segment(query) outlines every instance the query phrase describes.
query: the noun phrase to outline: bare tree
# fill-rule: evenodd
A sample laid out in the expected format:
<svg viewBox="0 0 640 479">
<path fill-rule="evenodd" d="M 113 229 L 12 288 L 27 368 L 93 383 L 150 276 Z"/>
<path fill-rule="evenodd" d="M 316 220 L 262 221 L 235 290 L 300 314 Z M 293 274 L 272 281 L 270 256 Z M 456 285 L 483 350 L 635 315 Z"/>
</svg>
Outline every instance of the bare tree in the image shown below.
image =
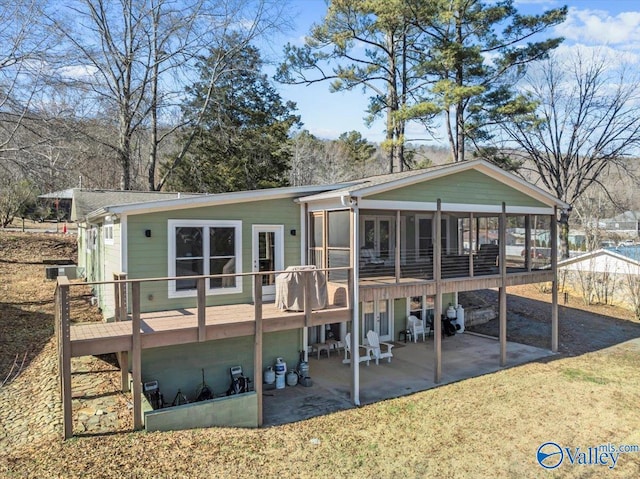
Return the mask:
<svg viewBox="0 0 640 479">
<path fill-rule="evenodd" d="M 272 0 L 68 0 L 55 21 L 59 31 L 65 35 L 69 46 L 67 50 L 75 75 L 69 75 L 69 66 L 60 70 L 60 79 L 82 91 L 85 105 L 93 105 L 92 118 L 114 126 L 116 134 L 98 139 L 89 131 L 86 137 L 112 149 L 117 157 L 121 171 L 121 188 L 130 189 L 143 183 L 135 173 L 145 169 L 148 189 L 161 189 L 167 177 L 157 180 L 156 172 L 160 154 L 159 145 L 184 125 L 178 107 L 186 86 L 194 80 L 192 67 L 202 53 L 231 30 L 242 32 L 247 44 L 268 30 L 278 27 L 277 18 L 286 4 Z M 173 158 L 181 158 L 184 154 L 177 153 Z M 188 150 L 188 142 L 181 150 Z M 142 160 L 146 154 L 149 161 Z"/>
<path fill-rule="evenodd" d="M 523 170 L 533 170 L 541 183 L 557 197 L 570 204 L 574 204 L 592 184 L 601 184 L 604 176 L 613 168 L 625 168 L 629 157 L 635 153 L 640 141 L 640 83 L 637 76 L 623 63 L 614 68 L 601 52 L 590 53 L 578 49 L 571 58 L 562 59 L 557 54 L 546 61 L 538 74 L 529 76 L 524 92 L 530 99 L 539 102 L 535 116 L 525 115 L 511 117 L 511 121 L 502 124 L 503 130 L 519 151 L 512 152 L 513 156 L 521 155 L 523 162 Z M 565 259 L 569 254 L 568 235 L 570 209 L 561 212 L 560 223 L 561 254 Z"/>
</svg>

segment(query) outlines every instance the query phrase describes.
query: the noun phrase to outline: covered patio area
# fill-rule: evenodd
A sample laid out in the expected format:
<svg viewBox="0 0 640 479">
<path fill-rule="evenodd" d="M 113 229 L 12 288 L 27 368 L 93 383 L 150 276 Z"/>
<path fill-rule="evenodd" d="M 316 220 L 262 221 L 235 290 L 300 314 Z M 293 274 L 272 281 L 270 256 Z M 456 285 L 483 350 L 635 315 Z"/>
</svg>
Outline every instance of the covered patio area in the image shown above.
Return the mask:
<svg viewBox="0 0 640 479">
<path fill-rule="evenodd" d="M 392 363 L 382 361 L 377 366 L 373 360 L 368 368 L 365 363 L 360 363 L 360 400 L 363 405 L 410 394 L 454 382 L 499 371 L 500 343 L 497 339 L 464 332 L 442 340 L 442 374 L 440 383 L 434 383 L 434 359 L 433 336 L 425 342 L 394 343 Z M 354 407 L 350 399 L 351 367 L 341 362 L 345 354 L 333 352 L 329 358 L 323 355 L 318 359 L 314 356 L 309 358 L 310 374 L 314 385 L 310 387 L 294 386 L 279 390 L 263 391 L 264 426 L 269 426 L 294 422 Z M 507 345 L 507 367 L 512 367 L 554 355 L 551 351 L 509 341 Z"/>
</svg>

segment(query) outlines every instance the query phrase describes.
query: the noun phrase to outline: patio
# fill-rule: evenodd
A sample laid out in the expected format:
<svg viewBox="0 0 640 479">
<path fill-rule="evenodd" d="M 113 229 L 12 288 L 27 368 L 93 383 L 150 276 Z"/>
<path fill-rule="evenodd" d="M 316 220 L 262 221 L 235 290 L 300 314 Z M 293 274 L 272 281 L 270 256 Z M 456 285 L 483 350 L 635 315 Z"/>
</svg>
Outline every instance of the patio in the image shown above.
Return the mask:
<svg viewBox="0 0 640 479">
<path fill-rule="evenodd" d="M 382 360 L 378 366 L 373 360 L 368 368 L 365 363 L 360 363 L 360 400 L 363 405 L 410 394 L 465 379 L 495 372 L 500 370 L 500 342 L 496 339 L 469 333 L 465 333 L 442 339 L 443 354 L 442 381 L 438 384 L 434 383 L 434 355 L 432 338 L 424 342 L 395 343 L 391 364 Z M 298 421 L 354 407 L 349 398 L 351 373 L 349 365 L 341 364 L 345 354 L 333 352 L 329 358 L 323 355 L 319 360 L 314 356 L 309 358 L 310 374 L 313 381 L 313 387 L 294 386 L 279 390 L 264 390 L 263 397 L 264 425 L 271 426 Z M 554 355 L 550 351 L 522 344 L 508 342 L 507 347 L 507 368 Z"/>
</svg>

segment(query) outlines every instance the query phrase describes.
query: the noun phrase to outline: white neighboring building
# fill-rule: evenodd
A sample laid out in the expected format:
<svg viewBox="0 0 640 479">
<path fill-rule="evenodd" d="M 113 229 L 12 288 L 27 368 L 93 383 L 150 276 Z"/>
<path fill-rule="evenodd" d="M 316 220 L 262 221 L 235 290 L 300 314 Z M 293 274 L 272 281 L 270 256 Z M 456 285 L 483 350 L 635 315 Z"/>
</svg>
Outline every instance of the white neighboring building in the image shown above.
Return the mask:
<svg viewBox="0 0 640 479">
<path fill-rule="evenodd" d="M 558 262 L 558 281 L 561 288 L 575 291 L 591 303 L 614 304 L 632 310 L 636 309 L 640 301 L 640 261 L 634 258 L 638 257 L 639 248 L 606 249 L 600 249 Z"/>
</svg>

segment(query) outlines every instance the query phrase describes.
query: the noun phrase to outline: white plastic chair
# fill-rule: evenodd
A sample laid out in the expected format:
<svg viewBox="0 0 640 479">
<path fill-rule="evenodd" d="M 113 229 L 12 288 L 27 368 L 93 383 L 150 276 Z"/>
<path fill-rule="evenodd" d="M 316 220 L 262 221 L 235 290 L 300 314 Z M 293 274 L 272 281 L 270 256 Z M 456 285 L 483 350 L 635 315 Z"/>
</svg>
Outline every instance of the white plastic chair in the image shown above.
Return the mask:
<svg viewBox="0 0 640 479">
<path fill-rule="evenodd" d="M 426 331 L 424 326 L 424 322 L 413 315 L 410 315 L 407 320 L 408 324 L 408 328 L 411 333 L 414 343 L 417 342 L 417 338 L 420 333 L 423 337 L 423 341 L 426 341 Z"/>
<path fill-rule="evenodd" d="M 378 334 L 374 331 L 370 330 L 367 333 L 367 339 L 372 352 L 373 357 L 378 365 L 380 359 L 387 359 L 390 363 L 393 356 L 391 349 L 395 346 L 393 344 L 384 342 L 380 342 Z"/>
<path fill-rule="evenodd" d="M 351 333 L 346 333 L 344 340 L 344 345 L 345 357 L 343 361 L 344 364 L 348 364 L 352 361 L 349 356 L 353 357 L 351 350 Z M 371 348 L 366 346 L 360 345 L 358 349 L 362 348 L 365 350 L 365 354 L 361 356 L 358 353 L 358 361 L 361 362 L 366 361 L 368 367 L 371 359 Z"/>
</svg>

